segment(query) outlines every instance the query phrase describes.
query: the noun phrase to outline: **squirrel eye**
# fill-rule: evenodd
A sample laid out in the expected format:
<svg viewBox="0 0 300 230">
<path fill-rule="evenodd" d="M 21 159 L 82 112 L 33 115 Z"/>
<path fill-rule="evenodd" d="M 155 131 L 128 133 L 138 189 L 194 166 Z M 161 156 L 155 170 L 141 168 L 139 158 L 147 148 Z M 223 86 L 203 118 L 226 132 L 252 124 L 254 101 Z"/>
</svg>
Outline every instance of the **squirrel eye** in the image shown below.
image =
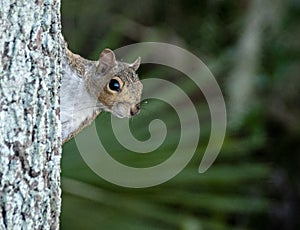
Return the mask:
<svg viewBox="0 0 300 230">
<path fill-rule="evenodd" d="M 109 89 L 113 91 L 120 92 L 121 90 L 121 86 L 119 81 L 115 79 L 111 79 L 108 85 Z"/>
</svg>

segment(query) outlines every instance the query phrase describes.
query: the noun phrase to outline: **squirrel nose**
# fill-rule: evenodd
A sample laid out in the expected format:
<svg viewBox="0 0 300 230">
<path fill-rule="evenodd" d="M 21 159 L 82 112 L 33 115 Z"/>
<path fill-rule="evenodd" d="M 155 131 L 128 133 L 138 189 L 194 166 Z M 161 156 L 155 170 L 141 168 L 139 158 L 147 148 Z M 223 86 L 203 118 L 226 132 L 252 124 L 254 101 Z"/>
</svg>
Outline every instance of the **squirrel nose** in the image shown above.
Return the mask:
<svg viewBox="0 0 300 230">
<path fill-rule="evenodd" d="M 130 114 L 132 116 L 133 116 L 139 113 L 140 109 L 140 104 L 139 103 L 137 104 L 132 108 L 131 107 Z"/>
</svg>

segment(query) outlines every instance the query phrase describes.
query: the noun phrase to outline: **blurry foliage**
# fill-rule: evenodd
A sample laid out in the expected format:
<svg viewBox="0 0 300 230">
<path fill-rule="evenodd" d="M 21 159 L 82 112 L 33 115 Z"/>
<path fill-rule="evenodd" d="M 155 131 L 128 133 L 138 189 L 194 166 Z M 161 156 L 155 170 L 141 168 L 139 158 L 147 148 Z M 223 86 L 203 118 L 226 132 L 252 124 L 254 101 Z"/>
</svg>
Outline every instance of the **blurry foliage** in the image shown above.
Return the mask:
<svg viewBox="0 0 300 230">
<path fill-rule="evenodd" d="M 142 189 L 129 189 L 116 186 L 105 181 L 92 172 L 81 158 L 73 140 L 65 144 L 62 161 L 63 202 L 61 220 L 61 229 L 200 229 L 208 230 L 257 229 L 299 229 L 300 199 L 299 169 L 300 157 L 300 111 L 299 107 L 300 91 L 300 38 L 300 2 L 295 0 L 285 1 L 276 0 L 273 5 L 278 11 L 271 27 L 264 28 L 259 57 L 259 65 L 253 78 L 254 82 L 253 89 L 256 94 L 254 106 L 250 107 L 237 128 L 233 129 L 229 128 L 221 152 L 213 166 L 204 174 L 197 174 L 198 166 L 206 146 L 210 131 L 209 111 L 201 92 L 194 92 L 192 86 L 181 74 L 164 67 L 149 65 L 142 65 L 138 72 L 141 78 L 158 77 L 175 80 L 178 85 L 186 90 L 197 106 L 201 124 L 201 136 L 197 152 L 187 167 L 176 177 L 164 184 L 155 187 Z M 237 62 L 238 42 L 247 23 L 246 15 L 249 10 L 249 1 L 202 1 L 164 0 L 156 1 L 62 0 L 63 32 L 71 50 L 87 58 L 97 59 L 100 52 L 106 47 L 113 49 L 136 42 L 147 41 L 166 42 L 181 46 L 200 57 L 210 68 L 216 77 L 225 95 L 225 102 L 228 93 L 224 86 L 235 82 L 228 82 L 228 76 Z M 99 116 L 96 122 L 99 134 L 104 130 L 103 142 L 114 158 L 125 164 L 140 167 L 155 165 L 165 160 L 175 147 L 180 133 L 177 117 L 168 105 L 155 100 L 142 105 L 142 113 L 131 122 L 132 133 L 140 140 L 147 140 L 149 133 L 141 124 L 156 118 L 164 120 L 172 133 L 161 148 L 147 156 L 136 154 L 122 148 L 114 137 L 110 125 L 110 114 L 104 113 Z"/>
</svg>

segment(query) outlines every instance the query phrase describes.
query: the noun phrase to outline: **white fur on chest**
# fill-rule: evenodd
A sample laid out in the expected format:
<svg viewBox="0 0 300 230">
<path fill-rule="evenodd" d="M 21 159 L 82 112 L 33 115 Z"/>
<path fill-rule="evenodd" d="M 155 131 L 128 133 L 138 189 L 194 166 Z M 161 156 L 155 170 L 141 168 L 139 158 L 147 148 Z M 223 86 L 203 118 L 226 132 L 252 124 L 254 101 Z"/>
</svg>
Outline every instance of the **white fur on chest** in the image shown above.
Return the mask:
<svg viewBox="0 0 300 230">
<path fill-rule="evenodd" d="M 83 122 L 90 119 L 98 109 L 97 110 L 96 103 L 97 103 L 96 99 L 91 96 L 86 89 L 85 83 L 83 79 L 78 76 L 74 71 L 72 71 L 68 65 L 65 65 L 62 81 L 62 84 L 60 94 L 60 100 L 61 106 L 60 113 L 60 117 L 62 125 L 62 135 L 63 141 L 72 133 L 79 129 Z"/>
</svg>

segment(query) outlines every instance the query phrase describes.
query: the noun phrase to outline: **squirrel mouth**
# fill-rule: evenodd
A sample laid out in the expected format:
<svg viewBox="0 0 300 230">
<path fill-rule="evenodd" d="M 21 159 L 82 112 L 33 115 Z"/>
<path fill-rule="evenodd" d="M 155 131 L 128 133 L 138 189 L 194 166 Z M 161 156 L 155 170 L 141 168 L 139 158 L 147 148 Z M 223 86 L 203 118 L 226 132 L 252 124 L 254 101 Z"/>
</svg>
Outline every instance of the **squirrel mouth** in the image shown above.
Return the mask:
<svg viewBox="0 0 300 230">
<path fill-rule="evenodd" d="M 129 118 L 134 116 L 138 114 L 139 114 L 140 110 L 140 105 L 139 103 L 133 106 L 129 105 L 130 104 L 119 103 L 117 104 L 111 108 L 111 110 L 112 114 L 119 118 Z"/>
<path fill-rule="evenodd" d="M 131 116 L 135 116 L 135 115 L 139 114 L 140 110 L 140 103 L 137 104 L 130 109 L 130 114 Z"/>
<path fill-rule="evenodd" d="M 129 118 L 130 116 L 130 112 L 128 108 L 128 105 L 121 103 L 119 103 L 114 106 L 113 106 L 111 110 L 112 110 L 112 114 L 119 118 L 127 118 L 125 117 Z"/>
</svg>

